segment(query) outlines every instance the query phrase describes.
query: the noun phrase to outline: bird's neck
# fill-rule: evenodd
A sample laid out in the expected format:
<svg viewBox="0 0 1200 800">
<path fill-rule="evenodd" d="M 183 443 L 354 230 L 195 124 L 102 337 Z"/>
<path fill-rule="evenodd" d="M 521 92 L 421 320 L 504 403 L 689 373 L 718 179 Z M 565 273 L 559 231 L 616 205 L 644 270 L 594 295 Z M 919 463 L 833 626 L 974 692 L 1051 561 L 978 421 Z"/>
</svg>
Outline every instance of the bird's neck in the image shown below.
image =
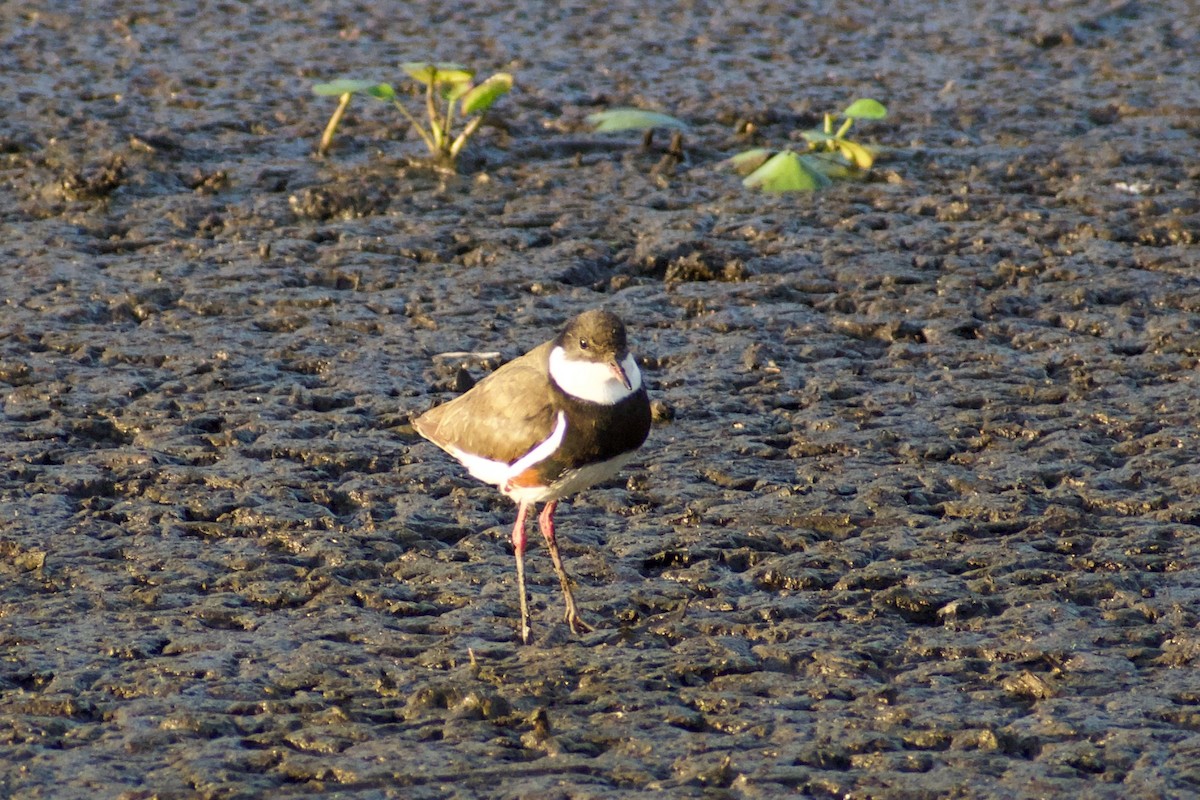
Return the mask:
<svg viewBox="0 0 1200 800">
<path fill-rule="evenodd" d="M 552 380 L 563 392 L 578 399 L 603 405 L 614 405 L 640 390 L 642 381 L 639 369 L 631 353 L 620 364 L 631 385 L 627 389 L 614 373 L 612 367 L 606 362 L 569 359 L 561 346 L 554 346 L 549 357 L 549 373 Z"/>
</svg>

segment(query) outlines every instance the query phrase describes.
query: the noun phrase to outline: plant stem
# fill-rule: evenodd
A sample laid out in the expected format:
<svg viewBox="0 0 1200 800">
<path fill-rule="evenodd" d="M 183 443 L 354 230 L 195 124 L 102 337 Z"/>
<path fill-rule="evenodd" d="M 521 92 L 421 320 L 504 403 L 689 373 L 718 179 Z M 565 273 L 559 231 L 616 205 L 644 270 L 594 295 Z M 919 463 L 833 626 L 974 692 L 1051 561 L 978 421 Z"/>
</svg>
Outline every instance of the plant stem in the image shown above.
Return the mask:
<svg viewBox="0 0 1200 800">
<path fill-rule="evenodd" d="M 445 134 L 445 139 L 444 144 L 448 144 L 452 133 L 452 125 L 454 101 L 447 97 L 445 100 L 446 104 L 445 113 L 443 121 L 443 130 Z M 449 152 L 447 147 L 447 153 Z"/>
<path fill-rule="evenodd" d="M 431 147 L 435 157 L 442 153 L 445 145 L 446 133 L 440 126 L 439 117 L 434 100 L 434 87 L 437 77 L 436 68 L 432 70 L 426 92 L 426 109 L 433 141 Z"/>
<path fill-rule="evenodd" d="M 428 132 L 427 133 L 416 118 L 397 100 L 393 99 L 393 104 L 409 122 L 412 127 L 420 136 L 432 154 L 436 156 L 439 150 Z"/>
<path fill-rule="evenodd" d="M 839 128 L 834 138 L 842 139 L 849 130 L 853 123 L 853 118 L 847 118 L 843 124 Z"/>
<path fill-rule="evenodd" d="M 325 128 L 318 147 L 318 155 L 323 156 L 327 153 L 332 143 L 333 137 L 337 129 L 352 98 L 352 93 L 345 93 L 339 96 L 339 103 Z"/>
<path fill-rule="evenodd" d="M 469 138 L 477 129 L 483 121 L 483 115 L 475 117 L 465 126 L 463 130 L 450 146 L 448 151 L 451 161 L 456 160 L 459 152 Z"/>
</svg>

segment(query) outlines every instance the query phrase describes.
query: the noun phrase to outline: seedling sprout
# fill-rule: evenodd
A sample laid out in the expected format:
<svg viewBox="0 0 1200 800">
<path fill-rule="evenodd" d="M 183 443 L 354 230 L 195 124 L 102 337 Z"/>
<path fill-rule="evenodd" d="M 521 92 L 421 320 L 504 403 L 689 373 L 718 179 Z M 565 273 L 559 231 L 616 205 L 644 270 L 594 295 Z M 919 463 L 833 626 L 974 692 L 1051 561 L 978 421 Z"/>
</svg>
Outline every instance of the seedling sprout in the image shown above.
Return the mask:
<svg viewBox="0 0 1200 800">
<path fill-rule="evenodd" d="M 887 114 L 886 108 L 876 100 L 863 98 L 855 101 L 840 114 L 844 119 L 835 131 L 833 114 L 825 114 L 822 127 L 802 132 L 801 137 L 808 143 L 808 150 L 802 154 L 789 149 L 777 152 L 763 148 L 747 150 L 728 159 L 728 163 L 743 177 L 743 185 L 772 193 L 795 191 L 814 191 L 828 185 L 834 180 L 860 178 L 872 167 L 877 153 L 875 148 L 845 138 L 856 119 L 884 119 Z"/>
<path fill-rule="evenodd" d="M 328 152 L 337 129 L 353 96 L 359 94 L 392 104 L 410 124 L 424 142 L 433 160 L 441 166 L 453 168 L 463 147 L 483 122 L 485 112 L 513 86 L 513 77 L 507 73 L 496 73 L 480 83 L 473 83 L 475 70 L 453 63 L 408 62 L 400 65 L 407 76 L 425 87 L 425 120 L 424 124 L 403 104 L 391 84 L 365 80 L 341 80 L 313 85 L 313 92 L 318 95 L 339 97 L 339 103 L 325 128 L 318 149 L 320 156 Z M 466 122 L 456 134 L 456 114 Z"/>
</svg>

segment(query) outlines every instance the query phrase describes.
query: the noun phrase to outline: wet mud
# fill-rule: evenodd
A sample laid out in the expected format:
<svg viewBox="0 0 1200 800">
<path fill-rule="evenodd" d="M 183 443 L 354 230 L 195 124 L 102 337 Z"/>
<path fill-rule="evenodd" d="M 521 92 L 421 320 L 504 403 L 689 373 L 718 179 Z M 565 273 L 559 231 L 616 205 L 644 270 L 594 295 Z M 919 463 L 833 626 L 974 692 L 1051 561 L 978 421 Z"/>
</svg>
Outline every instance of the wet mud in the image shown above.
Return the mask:
<svg viewBox="0 0 1200 800">
<path fill-rule="evenodd" d="M 0 271 L 0 796 L 20 798 L 497 797 L 1185 797 L 1200 791 L 1200 486 L 1197 373 L 1200 350 L 1200 183 L 1196 8 L 1187 2 L 934 5 L 901 1 L 828 9 L 821 4 L 550 4 L 43 3 L 0 6 L 0 61 L 9 87 L 0 103 Z M 549 559 L 536 542 L 528 559 L 535 642 L 518 646 L 509 503 L 413 435 L 408 419 L 595 305 L 625 317 L 657 409 L 651 440 L 621 479 L 577 497 L 559 513 L 564 553 L 593 634 L 569 635 Z M 312 156 L 332 103 L 308 94 L 311 82 L 344 75 L 397 79 L 396 62 L 429 57 L 513 70 L 518 80 L 451 179 L 419 165 L 420 144 L 384 106 L 355 105 L 329 158 Z M 890 148 L 870 181 L 784 198 L 746 192 L 718 161 L 754 143 L 781 144 L 858 95 L 884 100 L 893 116 L 863 133 Z M 583 117 L 612 104 L 669 110 L 691 123 L 680 161 L 660 142 L 589 134 Z"/>
</svg>

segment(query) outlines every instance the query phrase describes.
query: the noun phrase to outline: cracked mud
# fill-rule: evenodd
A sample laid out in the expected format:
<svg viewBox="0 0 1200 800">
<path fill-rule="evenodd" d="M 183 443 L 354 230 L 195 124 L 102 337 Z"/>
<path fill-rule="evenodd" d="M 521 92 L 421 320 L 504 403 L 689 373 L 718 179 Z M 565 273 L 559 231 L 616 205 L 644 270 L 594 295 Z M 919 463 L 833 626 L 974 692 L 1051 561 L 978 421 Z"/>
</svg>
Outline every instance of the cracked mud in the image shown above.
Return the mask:
<svg viewBox="0 0 1200 800">
<path fill-rule="evenodd" d="M 1184 797 L 1200 791 L 1199 473 L 1200 223 L 1195 8 L 1168 3 L 869 4 L 828 12 L 769 2 L 656 9 L 638 4 L 372 4 L 43 3 L 0 7 L 0 62 L 9 78 L 0 125 L 0 270 L 0 796 L 21 798 L 498 797 Z M 578 496 L 559 513 L 564 554 L 594 634 L 570 636 L 546 553 L 535 542 L 529 557 L 535 642 L 518 647 L 507 502 L 412 434 L 409 418 L 550 335 L 570 315 L 600 304 L 624 316 L 658 408 L 650 442 L 620 480 Z M 420 145 L 383 105 L 357 104 L 327 160 L 311 155 L 331 105 L 308 85 L 340 74 L 394 79 L 396 62 L 429 57 L 513 70 L 518 80 L 451 180 L 414 164 Z M 870 181 L 784 198 L 747 192 L 718 162 L 757 140 L 774 145 L 859 95 L 886 101 L 893 115 L 862 133 L 890 147 Z M 582 118 L 610 104 L 664 108 L 690 121 L 681 164 L 632 137 L 591 135 Z"/>
</svg>

